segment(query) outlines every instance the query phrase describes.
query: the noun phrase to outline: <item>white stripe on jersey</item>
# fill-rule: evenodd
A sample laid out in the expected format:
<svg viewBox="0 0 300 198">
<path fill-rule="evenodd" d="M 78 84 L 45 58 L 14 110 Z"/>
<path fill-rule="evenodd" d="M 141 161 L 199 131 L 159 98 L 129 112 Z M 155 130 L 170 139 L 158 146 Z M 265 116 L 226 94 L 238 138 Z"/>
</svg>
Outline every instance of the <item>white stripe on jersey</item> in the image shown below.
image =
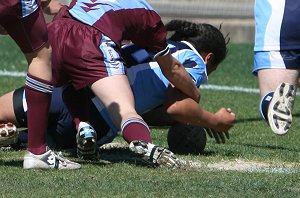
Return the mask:
<svg viewBox="0 0 300 198">
<path fill-rule="evenodd" d="M 280 34 L 281 28 L 284 12 L 285 4 L 285 0 L 255 0 L 255 19 L 256 23 L 255 42 L 254 51 L 263 51 L 280 50 Z"/>
<path fill-rule="evenodd" d="M 124 65 L 120 60 L 120 56 L 118 52 L 115 51 L 116 45 L 109 37 L 104 34 L 102 34 L 102 39 L 99 48 L 102 52 L 104 57 L 104 62 L 106 66 L 107 71 L 109 76 L 116 75 L 120 75 L 125 74 L 125 70 Z"/>
<path fill-rule="evenodd" d="M 38 9 L 38 6 L 36 0 L 23 0 L 21 1 L 22 9 L 22 18 L 23 18 L 29 15 L 34 12 L 34 11 Z"/>
<path fill-rule="evenodd" d="M 164 56 L 168 54 L 169 52 L 170 51 L 168 45 L 165 49 L 159 52 L 154 55 L 153 59 L 155 59 L 160 56 Z"/>
</svg>

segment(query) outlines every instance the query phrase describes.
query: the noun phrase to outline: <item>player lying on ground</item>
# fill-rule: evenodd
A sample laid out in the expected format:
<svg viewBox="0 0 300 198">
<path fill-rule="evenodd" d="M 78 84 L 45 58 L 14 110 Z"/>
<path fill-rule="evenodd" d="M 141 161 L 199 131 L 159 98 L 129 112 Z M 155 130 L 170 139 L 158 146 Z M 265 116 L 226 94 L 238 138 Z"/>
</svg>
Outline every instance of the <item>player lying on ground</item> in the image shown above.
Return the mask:
<svg viewBox="0 0 300 198">
<path fill-rule="evenodd" d="M 209 112 L 200 107 L 198 103 L 186 96 L 181 92 L 173 88 L 163 75 L 156 62 L 151 62 L 151 56 L 143 49 L 141 49 L 134 45 L 128 45 L 123 48 L 123 54 L 129 66 L 139 64 L 139 66 L 132 66 L 127 71 L 127 75 L 133 91 L 136 103 L 136 109 L 138 113 L 143 115 L 147 122 L 155 124 L 164 125 L 174 124 L 174 120 L 187 124 L 204 127 L 212 128 L 217 141 L 225 142 L 224 132 L 227 132 L 233 126 L 235 119 L 235 115 L 223 107 L 215 114 Z M 226 43 L 224 38 L 220 31 L 211 25 L 205 24 L 198 25 L 191 23 L 180 21 L 172 21 L 166 27 L 171 30 L 176 32 L 170 39 L 169 46 L 173 54 L 184 66 L 198 87 L 203 83 L 207 82 L 207 74 L 210 74 L 225 57 L 226 53 Z M 61 148 L 76 146 L 76 141 L 75 136 L 76 130 L 71 117 L 63 103 L 62 94 L 62 89 L 54 89 L 49 118 L 50 119 L 49 132 L 53 138 L 56 145 Z M 12 122 L 18 126 L 24 127 L 24 120 L 26 120 L 26 107 L 21 89 L 9 93 L 0 98 L 0 119 L 4 121 L 8 121 Z M 98 100 L 93 98 L 90 124 L 93 125 L 97 133 L 98 145 L 109 142 L 116 136 L 118 130 L 112 123 Z M 153 110 L 161 113 L 154 116 L 148 116 Z M 94 116 L 101 111 L 102 117 Z M 83 153 L 89 153 L 91 151 L 83 151 Z M 1 108 L 4 105 L 9 108 Z M 187 40 L 181 42 L 176 40 Z M 161 123 L 156 123 L 158 119 Z M 98 111 L 94 108 L 97 107 Z"/>
<path fill-rule="evenodd" d="M 196 86 L 182 65 L 170 53 L 167 42 L 167 34 L 166 29 L 158 13 L 144 0 L 115 0 L 111 1 L 103 0 L 92 1 L 88 0 L 72 0 L 69 6 L 64 6 L 48 25 L 49 39 L 54 50 L 52 58 L 53 66 L 53 81 L 56 86 L 63 86 L 70 83 L 74 88 L 75 92 L 65 92 L 65 102 L 75 122 L 77 129 L 81 129 L 88 121 L 89 113 L 86 106 L 88 104 L 87 99 L 77 94 L 79 90 L 88 86 L 92 91 L 102 102 L 110 116 L 114 124 L 121 132 L 122 138 L 135 149 L 130 151 L 140 154 L 137 156 L 160 166 L 173 167 L 178 167 L 181 161 L 171 152 L 167 149 L 153 145 L 149 127 L 142 118 L 136 111 L 134 105 L 134 97 L 128 81 L 124 59 L 120 53 L 122 40 L 129 40 L 138 45 L 154 53 L 154 58 L 161 68 L 164 75 L 174 86 L 199 103 L 200 95 Z M 89 139 L 83 139 L 82 144 L 89 144 Z"/>
</svg>

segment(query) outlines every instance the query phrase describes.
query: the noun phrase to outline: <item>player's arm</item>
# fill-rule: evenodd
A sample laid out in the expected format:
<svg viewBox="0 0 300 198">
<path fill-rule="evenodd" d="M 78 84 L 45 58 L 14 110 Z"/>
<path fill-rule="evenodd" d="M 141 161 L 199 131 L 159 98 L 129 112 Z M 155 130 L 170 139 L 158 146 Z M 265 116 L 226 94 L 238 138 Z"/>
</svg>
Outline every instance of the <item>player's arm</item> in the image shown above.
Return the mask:
<svg viewBox="0 0 300 198">
<path fill-rule="evenodd" d="M 177 123 L 177 121 L 172 118 L 169 114 L 167 114 L 166 110 L 162 105 L 158 107 L 153 109 L 152 110 L 145 113 L 141 115 L 142 117 L 149 126 L 169 126 L 173 125 Z"/>
<path fill-rule="evenodd" d="M 160 16 L 149 8 L 149 10 L 146 10 L 142 18 L 137 16 L 135 21 L 136 27 L 140 28 L 131 33 L 129 39 L 134 43 L 152 53 L 153 58 L 159 65 L 161 69 L 164 76 L 177 88 L 197 102 L 199 102 L 200 96 L 197 88 L 191 78 L 185 70 L 182 64 L 175 58 L 171 54 L 169 50 L 168 44 L 166 39 L 167 35 L 166 29 L 162 21 Z"/>
<path fill-rule="evenodd" d="M 167 54 L 162 56 L 158 56 L 154 58 L 158 63 L 159 64 L 162 71 L 165 76 L 174 86 L 192 99 L 196 102 L 198 103 L 200 100 L 200 95 L 199 91 L 192 80 L 188 73 L 186 71 L 183 65 L 169 53 Z"/>
<path fill-rule="evenodd" d="M 169 86 L 168 90 L 165 97 L 164 103 L 167 113 L 174 119 L 182 123 L 187 124 L 198 126 L 206 128 L 210 128 L 215 130 L 218 132 L 227 132 L 230 128 L 234 126 L 235 118 L 235 114 L 222 107 L 218 112 L 212 113 L 202 108 L 199 104 L 177 89 L 171 86 Z"/>
</svg>

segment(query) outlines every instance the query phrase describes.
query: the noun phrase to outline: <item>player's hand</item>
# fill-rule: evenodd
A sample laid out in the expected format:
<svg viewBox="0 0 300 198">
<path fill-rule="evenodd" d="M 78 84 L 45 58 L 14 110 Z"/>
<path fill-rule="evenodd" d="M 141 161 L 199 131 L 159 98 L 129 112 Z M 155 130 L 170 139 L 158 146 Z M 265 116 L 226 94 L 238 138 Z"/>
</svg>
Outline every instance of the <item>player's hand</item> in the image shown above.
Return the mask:
<svg viewBox="0 0 300 198">
<path fill-rule="evenodd" d="M 208 135 L 212 138 L 215 138 L 216 142 L 219 144 L 223 143 L 223 145 L 226 141 L 226 139 L 229 139 L 229 134 L 228 130 L 227 132 L 218 132 L 213 129 L 209 128 L 204 128 L 204 129 Z"/>
<path fill-rule="evenodd" d="M 213 129 L 219 132 L 225 132 L 229 131 L 229 129 L 233 127 L 236 120 L 236 115 L 234 114 L 230 108 L 221 108 L 220 110 L 215 113 L 216 119 L 216 125 Z"/>
</svg>

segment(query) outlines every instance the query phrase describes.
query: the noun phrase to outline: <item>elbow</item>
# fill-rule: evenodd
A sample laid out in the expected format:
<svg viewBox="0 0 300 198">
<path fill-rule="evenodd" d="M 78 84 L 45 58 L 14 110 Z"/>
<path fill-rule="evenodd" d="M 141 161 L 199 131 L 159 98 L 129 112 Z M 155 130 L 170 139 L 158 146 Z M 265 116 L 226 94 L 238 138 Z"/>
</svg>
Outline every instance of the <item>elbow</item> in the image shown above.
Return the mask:
<svg viewBox="0 0 300 198">
<path fill-rule="evenodd" d="M 167 114 L 172 117 L 175 117 L 180 114 L 180 109 L 177 104 L 176 102 L 172 104 L 167 107 L 166 110 Z"/>
</svg>

